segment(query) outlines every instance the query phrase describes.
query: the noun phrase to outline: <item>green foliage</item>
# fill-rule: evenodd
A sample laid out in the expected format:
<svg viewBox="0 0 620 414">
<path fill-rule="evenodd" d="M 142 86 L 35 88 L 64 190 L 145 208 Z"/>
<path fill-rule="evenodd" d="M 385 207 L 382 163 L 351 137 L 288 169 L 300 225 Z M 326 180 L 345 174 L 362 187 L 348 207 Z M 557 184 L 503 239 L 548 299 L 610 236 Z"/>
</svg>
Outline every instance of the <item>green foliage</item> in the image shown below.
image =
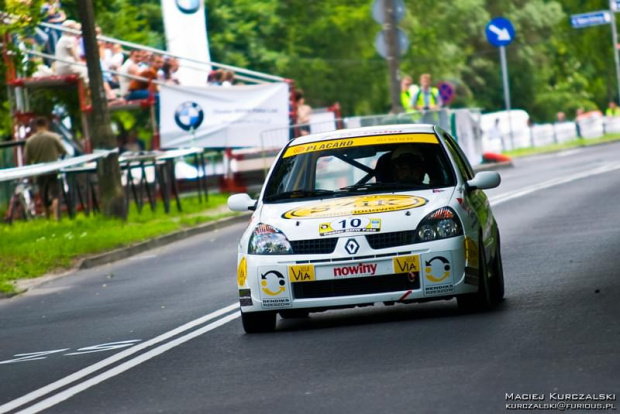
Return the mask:
<svg viewBox="0 0 620 414">
<path fill-rule="evenodd" d="M 39 12 L 43 0 L 31 0 L 29 3 L 16 0 L 3 1 L 0 5 L 0 42 L 4 42 L 4 35 L 9 36 L 15 34 L 27 38 L 32 37 L 33 32 L 41 17 Z M 11 120 L 10 105 L 6 87 L 0 87 L 0 142 L 6 137 L 11 135 Z M 10 51 L 9 58 L 14 66 L 18 65 L 24 60 L 24 56 L 19 48 L 11 42 L 7 47 Z M 0 62 L 0 79 L 4 79 L 7 75 L 7 69 L 6 62 L 3 58 Z M 3 16 L 1 12 L 6 12 L 8 17 Z"/>
<path fill-rule="evenodd" d="M 496 111 L 505 108 L 498 50 L 487 43 L 484 32 L 485 26 L 492 17 L 505 16 L 514 23 L 517 35 L 515 41 L 507 47 L 512 107 L 526 109 L 536 122 L 551 121 L 559 111 L 572 115 L 578 107 L 604 109 L 608 101 L 618 97 L 609 26 L 599 26 L 576 30 L 569 26 L 569 15 L 608 8 L 607 0 L 405 0 L 405 18 L 397 24 L 409 37 L 410 47 L 400 59 L 401 73 L 411 75 L 416 81 L 421 73 L 430 72 L 435 83 L 446 79 L 456 85 L 457 95 L 452 107 L 478 107 L 486 111 Z M 317 1 L 295 0 L 205 0 L 207 24 L 211 55 L 214 61 L 273 74 L 293 79 L 296 87 L 304 90 L 311 106 L 322 107 L 339 101 L 345 115 L 364 115 L 386 112 L 389 107 L 387 63 L 375 50 L 374 40 L 381 27 L 371 16 L 372 0 L 325 0 Z M 95 0 L 98 23 L 106 35 L 161 48 L 165 42 L 160 0 Z M 64 0 L 63 5 L 70 19 L 77 17 L 76 0 Z"/>
<path fill-rule="evenodd" d="M 160 0 L 94 0 L 96 24 L 100 26 L 104 35 L 157 48 L 166 48 L 163 34 L 163 22 L 161 16 L 161 5 Z M 78 20 L 77 0 L 64 0 L 62 4 L 69 18 Z"/>
<path fill-rule="evenodd" d="M 66 218 L 59 222 L 40 219 L 28 222 L 16 222 L 11 225 L 0 225 L 0 291 L 11 293 L 16 289 L 12 282 L 17 279 L 37 277 L 50 271 L 69 267 L 73 261 L 82 256 L 100 252 L 142 241 L 187 227 L 234 214 L 220 209 L 226 202 L 227 194 L 210 194 L 208 202 L 200 203 L 196 197 L 182 199 L 183 212 L 177 212 L 173 202 L 170 214 L 164 214 L 163 207 L 159 202 L 156 212 L 152 212 L 148 206 L 144 207 L 142 214 L 138 214 L 134 204 L 131 208 L 127 222 L 115 219 L 105 218 L 101 216 L 87 217 L 80 215 L 74 220 Z"/>
</svg>

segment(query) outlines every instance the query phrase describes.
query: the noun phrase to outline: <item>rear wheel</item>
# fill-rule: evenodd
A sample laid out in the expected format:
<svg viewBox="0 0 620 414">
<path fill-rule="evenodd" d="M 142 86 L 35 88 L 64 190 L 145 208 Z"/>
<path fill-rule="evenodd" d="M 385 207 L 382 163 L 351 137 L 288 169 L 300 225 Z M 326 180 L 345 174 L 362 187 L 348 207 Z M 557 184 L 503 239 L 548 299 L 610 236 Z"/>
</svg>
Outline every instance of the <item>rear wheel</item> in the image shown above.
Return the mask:
<svg viewBox="0 0 620 414">
<path fill-rule="evenodd" d="M 494 304 L 491 293 L 489 278 L 489 274 L 482 240 L 481 239 L 479 249 L 479 284 L 478 293 L 461 295 L 457 296 L 457 303 L 460 311 L 464 313 L 479 312 L 487 311 L 493 308 Z"/>
<path fill-rule="evenodd" d="M 276 324 L 276 313 L 270 311 L 268 312 L 259 312 L 241 313 L 242 322 L 244 330 L 247 334 L 256 333 L 271 332 L 275 330 Z"/>
</svg>

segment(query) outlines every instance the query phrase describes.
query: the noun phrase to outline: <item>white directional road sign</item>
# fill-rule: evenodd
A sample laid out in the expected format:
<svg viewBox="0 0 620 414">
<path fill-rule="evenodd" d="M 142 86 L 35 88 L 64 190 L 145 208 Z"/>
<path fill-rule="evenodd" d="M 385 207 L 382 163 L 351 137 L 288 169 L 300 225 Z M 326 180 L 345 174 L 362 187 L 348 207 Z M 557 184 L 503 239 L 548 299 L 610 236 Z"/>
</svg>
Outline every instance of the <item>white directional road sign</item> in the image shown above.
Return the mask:
<svg viewBox="0 0 620 414">
<path fill-rule="evenodd" d="M 383 24 L 386 22 L 384 2 L 389 0 L 375 0 L 372 6 L 372 15 L 374 20 L 379 24 Z M 406 12 L 406 8 L 403 0 L 390 0 L 393 2 L 392 4 L 395 15 L 396 23 L 400 22 L 403 18 Z"/>
<path fill-rule="evenodd" d="M 611 21 L 611 14 L 607 11 L 599 11 L 595 12 L 571 15 L 571 24 L 573 28 L 583 28 L 592 26 L 609 24 Z"/>
<path fill-rule="evenodd" d="M 514 40 L 515 34 L 514 26 L 512 24 L 510 20 L 502 17 L 493 18 L 487 25 L 485 31 L 488 42 L 495 47 L 505 46 L 509 44 Z"/>
<path fill-rule="evenodd" d="M 375 39 L 375 47 L 379 54 L 383 57 L 387 59 L 388 55 L 387 37 L 384 30 L 378 32 Z M 398 28 L 397 31 L 397 47 L 398 51 L 401 56 L 405 54 L 409 47 L 409 40 L 407 35 L 402 29 Z"/>
</svg>

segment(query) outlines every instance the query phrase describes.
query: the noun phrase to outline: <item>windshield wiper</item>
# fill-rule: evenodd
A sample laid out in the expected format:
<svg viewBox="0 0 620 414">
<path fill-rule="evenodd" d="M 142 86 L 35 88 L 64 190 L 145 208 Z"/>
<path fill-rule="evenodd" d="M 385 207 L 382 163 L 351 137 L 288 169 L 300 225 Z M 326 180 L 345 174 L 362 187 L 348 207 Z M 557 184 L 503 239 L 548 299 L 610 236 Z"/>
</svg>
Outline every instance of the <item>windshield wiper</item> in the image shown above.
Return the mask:
<svg viewBox="0 0 620 414">
<path fill-rule="evenodd" d="M 379 190 L 383 189 L 392 190 L 416 190 L 428 188 L 424 185 L 417 185 L 404 183 L 394 182 L 390 183 L 373 183 L 357 184 L 344 187 L 340 188 L 341 191 L 346 191 L 350 192 L 362 190 Z"/>
<path fill-rule="evenodd" d="M 312 197 L 326 195 L 332 195 L 334 192 L 330 190 L 315 189 L 315 190 L 302 189 L 300 190 L 296 190 L 279 193 L 275 194 L 265 197 L 265 201 L 272 201 L 288 199 L 297 198 Z"/>
</svg>

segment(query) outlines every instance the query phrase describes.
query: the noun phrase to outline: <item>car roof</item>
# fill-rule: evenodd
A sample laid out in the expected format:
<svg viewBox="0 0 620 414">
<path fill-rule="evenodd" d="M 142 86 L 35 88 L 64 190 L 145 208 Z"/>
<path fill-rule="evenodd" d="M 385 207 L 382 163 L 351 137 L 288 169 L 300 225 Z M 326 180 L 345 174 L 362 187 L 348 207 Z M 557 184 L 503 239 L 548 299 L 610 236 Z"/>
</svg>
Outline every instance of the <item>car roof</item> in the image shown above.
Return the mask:
<svg viewBox="0 0 620 414">
<path fill-rule="evenodd" d="M 387 125 L 366 127 L 345 129 L 315 134 L 308 135 L 296 138 L 291 141 L 290 145 L 298 145 L 321 141 L 328 139 L 332 140 L 335 139 L 348 138 L 373 135 L 387 135 L 409 133 L 414 133 L 435 134 L 435 126 L 430 124 L 397 124 L 393 125 Z"/>
</svg>

